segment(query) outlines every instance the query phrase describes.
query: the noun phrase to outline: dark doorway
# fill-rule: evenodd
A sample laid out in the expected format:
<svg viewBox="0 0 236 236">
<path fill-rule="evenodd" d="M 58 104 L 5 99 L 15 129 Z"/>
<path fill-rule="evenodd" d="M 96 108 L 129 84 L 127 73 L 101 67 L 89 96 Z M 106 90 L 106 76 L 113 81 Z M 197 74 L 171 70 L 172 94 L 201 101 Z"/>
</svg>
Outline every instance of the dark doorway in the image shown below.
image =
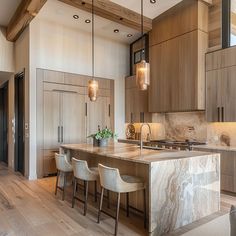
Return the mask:
<svg viewBox="0 0 236 236">
<path fill-rule="evenodd" d="M 8 164 L 8 83 L 7 81 L 0 89 L 0 161 L 4 162 L 4 163 Z"/>
<path fill-rule="evenodd" d="M 21 172 L 24 176 L 25 168 L 25 160 L 24 156 L 25 152 L 24 147 L 24 73 L 20 73 L 15 76 L 15 171 Z"/>
</svg>

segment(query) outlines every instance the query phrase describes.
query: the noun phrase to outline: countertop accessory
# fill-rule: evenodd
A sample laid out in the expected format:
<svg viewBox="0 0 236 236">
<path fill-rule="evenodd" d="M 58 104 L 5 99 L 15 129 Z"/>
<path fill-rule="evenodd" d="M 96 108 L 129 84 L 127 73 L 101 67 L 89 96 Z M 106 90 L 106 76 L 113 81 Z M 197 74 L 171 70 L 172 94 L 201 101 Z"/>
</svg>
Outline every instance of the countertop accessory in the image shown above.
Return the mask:
<svg viewBox="0 0 236 236">
<path fill-rule="evenodd" d="M 135 126 L 134 125 L 130 123 L 130 124 L 127 125 L 126 132 L 126 138 L 129 139 L 135 139 Z"/>
<path fill-rule="evenodd" d="M 98 147 L 104 147 L 108 145 L 108 140 L 111 138 L 117 138 L 117 135 L 116 134 L 112 132 L 112 130 L 107 128 L 106 126 L 106 128 L 101 130 L 99 125 L 98 128 L 98 132 L 94 134 L 89 135 L 88 138 L 93 138 L 93 146 Z"/>
</svg>

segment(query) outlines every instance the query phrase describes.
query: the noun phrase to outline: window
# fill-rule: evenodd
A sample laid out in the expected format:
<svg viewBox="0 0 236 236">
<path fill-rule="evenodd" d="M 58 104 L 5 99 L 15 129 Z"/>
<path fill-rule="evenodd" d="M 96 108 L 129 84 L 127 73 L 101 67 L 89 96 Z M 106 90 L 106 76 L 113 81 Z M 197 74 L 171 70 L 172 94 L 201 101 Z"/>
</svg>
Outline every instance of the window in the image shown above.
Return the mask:
<svg viewBox="0 0 236 236">
<path fill-rule="evenodd" d="M 225 48 L 236 45 L 236 0 L 222 0 L 222 47 Z"/>
</svg>

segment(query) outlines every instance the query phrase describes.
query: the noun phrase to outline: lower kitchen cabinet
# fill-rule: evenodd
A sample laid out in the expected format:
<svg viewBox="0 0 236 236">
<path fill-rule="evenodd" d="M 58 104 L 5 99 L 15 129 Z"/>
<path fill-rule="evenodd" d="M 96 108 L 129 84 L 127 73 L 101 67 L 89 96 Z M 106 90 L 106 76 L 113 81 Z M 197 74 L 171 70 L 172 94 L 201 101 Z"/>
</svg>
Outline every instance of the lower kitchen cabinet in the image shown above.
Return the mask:
<svg viewBox="0 0 236 236">
<path fill-rule="evenodd" d="M 221 170 L 220 168 L 221 176 L 221 190 L 226 191 L 232 192 L 236 193 L 236 152 L 232 151 L 227 151 L 211 149 L 207 149 L 203 148 L 204 149 L 194 148 L 194 150 L 211 152 L 216 153 L 220 153 L 221 155 Z"/>
<path fill-rule="evenodd" d="M 90 142 L 90 140 L 86 137 L 97 131 L 98 125 L 102 128 L 108 127 L 113 129 L 114 108 L 113 107 L 113 81 L 99 78 L 99 95 L 96 102 L 90 102 L 87 93 L 87 86 L 88 76 L 85 76 L 85 81 L 83 81 L 83 76 L 79 75 L 76 81 L 77 76 L 60 72 L 56 72 L 39 69 L 37 71 L 37 86 L 38 90 L 37 97 L 37 173 L 38 177 L 48 176 L 56 173 L 55 158 L 55 152 L 58 152 L 60 145 L 64 144 L 83 143 Z M 68 78 L 64 80 L 60 78 Z M 57 78 L 59 78 L 56 84 Z"/>
<path fill-rule="evenodd" d="M 137 88 L 136 83 L 135 76 L 131 76 L 126 78 L 125 89 L 125 119 L 126 123 L 137 123 L 152 122 L 152 114 L 148 112 L 148 90 L 146 91 L 141 91 Z"/>
</svg>

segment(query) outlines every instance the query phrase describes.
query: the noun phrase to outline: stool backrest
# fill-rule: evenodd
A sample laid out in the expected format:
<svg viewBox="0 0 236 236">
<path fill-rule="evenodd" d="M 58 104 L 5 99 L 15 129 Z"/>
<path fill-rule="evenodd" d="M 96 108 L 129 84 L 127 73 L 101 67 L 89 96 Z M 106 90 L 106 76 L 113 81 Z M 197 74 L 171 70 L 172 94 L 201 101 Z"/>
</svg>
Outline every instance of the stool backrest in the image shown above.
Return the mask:
<svg viewBox="0 0 236 236">
<path fill-rule="evenodd" d="M 61 171 L 66 172 L 72 171 L 72 167 L 70 163 L 68 162 L 67 157 L 65 154 L 61 154 L 55 153 L 55 157 L 56 165 L 57 170 Z"/>
<path fill-rule="evenodd" d="M 72 165 L 74 176 L 79 179 L 87 181 L 94 181 L 98 179 L 98 175 L 89 169 L 88 166 L 87 161 L 77 159 L 73 158 L 72 159 Z"/>
<path fill-rule="evenodd" d="M 124 182 L 123 181 L 121 178 L 119 171 L 117 168 L 112 168 L 105 166 L 101 164 L 99 164 L 98 167 L 100 178 L 100 180 L 101 186 L 108 190 L 115 192 L 122 192 Z"/>
</svg>

